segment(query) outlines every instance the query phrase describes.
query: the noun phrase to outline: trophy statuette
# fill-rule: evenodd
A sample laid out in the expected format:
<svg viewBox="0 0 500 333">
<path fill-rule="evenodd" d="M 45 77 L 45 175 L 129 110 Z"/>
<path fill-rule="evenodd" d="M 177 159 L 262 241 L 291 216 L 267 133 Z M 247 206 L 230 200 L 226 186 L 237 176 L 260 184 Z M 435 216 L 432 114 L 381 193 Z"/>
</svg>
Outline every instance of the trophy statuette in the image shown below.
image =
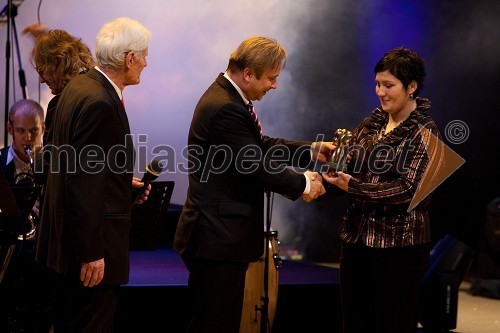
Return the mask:
<svg viewBox="0 0 500 333">
<path fill-rule="evenodd" d="M 329 174 L 336 176 L 338 171 L 345 171 L 347 167 L 346 163 L 348 152 L 348 148 L 350 141 L 352 137 L 352 132 L 346 129 L 339 128 L 335 133 L 332 141 L 335 146 L 336 144 L 336 149 L 333 151 L 329 161 Z"/>
</svg>

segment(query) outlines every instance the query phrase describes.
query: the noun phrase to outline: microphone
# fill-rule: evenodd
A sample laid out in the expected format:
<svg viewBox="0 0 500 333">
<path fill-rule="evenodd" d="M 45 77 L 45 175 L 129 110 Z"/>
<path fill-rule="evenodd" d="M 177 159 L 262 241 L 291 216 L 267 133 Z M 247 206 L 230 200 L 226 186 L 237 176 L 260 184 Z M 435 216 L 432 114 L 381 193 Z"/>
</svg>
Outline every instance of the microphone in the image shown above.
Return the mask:
<svg viewBox="0 0 500 333">
<path fill-rule="evenodd" d="M 146 171 L 143 176 L 141 180 L 144 184 L 141 188 L 137 188 L 132 191 L 132 205 L 134 205 L 137 200 L 150 183 L 159 177 L 164 167 L 158 160 L 152 160 L 150 164 L 146 167 Z"/>
</svg>

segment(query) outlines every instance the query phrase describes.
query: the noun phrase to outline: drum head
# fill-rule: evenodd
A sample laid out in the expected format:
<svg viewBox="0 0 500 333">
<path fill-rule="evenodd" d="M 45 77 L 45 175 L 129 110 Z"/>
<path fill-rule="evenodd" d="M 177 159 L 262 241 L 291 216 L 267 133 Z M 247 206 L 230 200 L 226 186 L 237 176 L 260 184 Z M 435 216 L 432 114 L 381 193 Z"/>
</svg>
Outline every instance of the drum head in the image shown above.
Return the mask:
<svg viewBox="0 0 500 333">
<path fill-rule="evenodd" d="M 244 294 L 244 298 L 241 322 L 240 327 L 240 333 L 259 333 L 261 328 L 261 323 L 263 303 L 263 298 L 265 295 L 264 284 L 264 280 L 266 260 L 266 250 L 263 256 L 256 262 L 250 263 L 246 273 L 246 280 Z M 279 245 L 276 232 L 270 232 L 268 244 L 268 300 L 268 328 L 266 331 L 270 332 L 272 327 L 276 311 L 278 291 L 278 284 L 279 278 L 278 269 L 279 265 L 276 262 L 276 258 L 279 258 Z"/>
</svg>

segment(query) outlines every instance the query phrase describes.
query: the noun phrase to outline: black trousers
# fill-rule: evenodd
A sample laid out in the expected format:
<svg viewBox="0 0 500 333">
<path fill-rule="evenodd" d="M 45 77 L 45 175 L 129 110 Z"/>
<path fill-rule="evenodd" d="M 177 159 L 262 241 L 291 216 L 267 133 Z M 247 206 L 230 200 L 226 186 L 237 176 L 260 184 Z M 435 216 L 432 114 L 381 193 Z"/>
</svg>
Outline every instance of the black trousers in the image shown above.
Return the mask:
<svg viewBox="0 0 500 333">
<path fill-rule="evenodd" d="M 113 324 L 118 300 L 119 290 L 119 286 L 100 284 L 91 288 L 83 286 L 79 279 L 66 279 L 61 279 L 56 291 L 56 299 L 54 319 L 54 333 L 84 332 L 93 333 L 97 332 L 104 333 L 113 333 Z"/>
<path fill-rule="evenodd" d="M 341 252 L 340 271 L 343 329 L 343 333 L 414 333 L 417 329 L 417 320 L 416 315 L 420 290 L 423 276 L 427 268 L 430 249 L 430 245 L 419 245 L 407 247 L 379 249 L 357 246 L 352 246 L 344 244 Z"/>
<path fill-rule="evenodd" d="M 193 315 L 187 331 L 190 333 L 238 333 L 241 319 L 244 295 L 245 279 L 248 263 L 223 262 L 198 258 L 187 258 L 183 257 L 185 264 L 189 271 L 189 276 L 188 285 L 193 307 L 192 311 Z"/>
</svg>

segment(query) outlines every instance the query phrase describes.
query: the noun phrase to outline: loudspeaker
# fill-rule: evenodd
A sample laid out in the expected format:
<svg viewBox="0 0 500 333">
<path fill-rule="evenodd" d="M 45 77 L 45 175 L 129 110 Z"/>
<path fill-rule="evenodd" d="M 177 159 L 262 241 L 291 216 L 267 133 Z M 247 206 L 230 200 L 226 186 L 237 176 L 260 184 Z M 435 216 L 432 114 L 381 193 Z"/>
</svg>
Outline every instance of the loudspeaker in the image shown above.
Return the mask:
<svg viewBox="0 0 500 333">
<path fill-rule="evenodd" d="M 424 275 L 418 310 L 418 319 L 426 332 L 439 332 L 456 328 L 457 321 L 458 293 L 459 287 L 472 263 L 474 252 L 471 248 L 451 235 L 447 235 L 437 243 L 430 253 L 428 269 Z"/>
<path fill-rule="evenodd" d="M 485 234 L 489 248 L 495 253 L 500 255 L 500 197 L 498 197 L 489 202 L 487 209 L 487 213 L 485 227 Z"/>
<path fill-rule="evenodd" d="M 475 295 L 480 295 L 488 297 L 500 299 L 500 198 L 496 198 L 489 202 L 487 208 L 486 221 L 481 227 L 480 233 L 478 257 L 478 278 L 474 279 L 471 284 L 471 292 Z"/>
</svg>

